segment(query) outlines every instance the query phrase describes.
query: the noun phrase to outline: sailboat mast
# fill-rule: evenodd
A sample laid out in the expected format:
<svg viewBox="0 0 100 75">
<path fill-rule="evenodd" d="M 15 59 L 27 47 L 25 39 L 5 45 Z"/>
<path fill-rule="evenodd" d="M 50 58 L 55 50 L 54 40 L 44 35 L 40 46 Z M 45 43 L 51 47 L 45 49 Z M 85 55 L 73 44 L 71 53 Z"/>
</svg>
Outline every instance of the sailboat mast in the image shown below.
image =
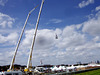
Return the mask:
<svg viewBox="0 0 100 75">
<path fill-rule="evenodd" d="M 27 65 L 27 68 L 28 70 L 32 59 L 32 54 L 35 41 L 37 31 L 39 22 L 42 9 L 44 2 L 44 0 L 42 0 L 42 1 L 40 9 L 38 16 L 36 25 L 35 32 L 31 46 L 30 52 Z"/>
<path fill-rule="evenodd" d="M 24 25 L 22 31 L 18 42 L 16 47 L 14 55 L 12 59 L 11 65 L 10 66 L 9 71 L 12 70 L 13 64 L 14 64 L 16 55 L 20 44 L 20 42 L 22 38 L 22 36 L 24 32 L 27 22 L 31 13 L 35 10 L 37 6 L 34 8 L 29 12 Z"/>
</svg>

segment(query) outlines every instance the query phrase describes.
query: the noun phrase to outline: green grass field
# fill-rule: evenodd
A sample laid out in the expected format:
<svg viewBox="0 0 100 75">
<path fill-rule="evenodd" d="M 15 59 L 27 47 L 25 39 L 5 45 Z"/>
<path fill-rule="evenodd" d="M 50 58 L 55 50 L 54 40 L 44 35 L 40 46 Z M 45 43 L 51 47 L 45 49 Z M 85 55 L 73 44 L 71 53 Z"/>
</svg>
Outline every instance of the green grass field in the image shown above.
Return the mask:
<svg viewBox="0 0 100 75">
<path fill-rule="evenodd" d="M 100 69 L 99 69 L 97 70 L 96 70 L 85 72 L 77 74 L 74 75 L 100 75 Z"/>
</svg>

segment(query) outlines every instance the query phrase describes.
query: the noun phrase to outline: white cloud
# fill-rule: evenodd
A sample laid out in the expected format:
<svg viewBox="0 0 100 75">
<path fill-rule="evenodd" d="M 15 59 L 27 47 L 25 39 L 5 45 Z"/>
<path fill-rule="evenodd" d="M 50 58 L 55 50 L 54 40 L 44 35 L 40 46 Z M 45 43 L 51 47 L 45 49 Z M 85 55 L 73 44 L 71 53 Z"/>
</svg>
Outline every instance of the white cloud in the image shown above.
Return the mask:
<svg viewBox="0 0 100 75">
<path fill-rule="evenodd" d="M 58 43 L 58 47 L 61 48 L 66 48 L 67 50 L 76 46 L 84 44 L 86 42 L 85 39 L 86 41 L 85 35 L 78 32 L 77 32 L 76 28 L 78 27 L 74 25 L 70 26 L 68 26 L 63 29 L 62 38 L 59 42 L 61 43 Z M 66 47 L 67 45 L 67 49 Z M 79 42 L 79 40 L 80 40 L 80 41 Z"/>
<path fill-rule="evenodd" d="M 63 21 L 60 19 L 50 19 L 52 20 L 48 20 L 50 21 L 45 24 L 55 23 L 53 24 L 61 23 Z"/>
<path fill-rule="evenodd" d="M 36 39 L 34 48 L 33 53 L 33 62 L 34 64 L 32 65 L 38 65 L 40 64 L 40 60 L 42 59 L 44 64 L 63 64 L 61 63 L 67 64 L 71 64 L 75 63 L 79 61 L 84 62 L 88 62 L 92 60 L 92 59 L 96 60 L 99 59 L 99 53 L 100 43 L 96 43 L 99 42 L 99 37 L 95 37 L 89 40 L 87 38 L 88 36 L 84 34 L 86 33 L 81 33 L 78 31 L 77 30 L 81 27 L 80 25 L 82 24 L 77 24 L 79 25 L 73 25 L 67 26 L 63 29 L 58 29 L 58 28 L 55 30 L 46 29 L 38 30 Z M 19 49 L 18 56 L 17 54 L 16 62 L 14 63 L 21 64 L 27 64 L 28 56 L 31 45 L 32 40 L 34 32 L 34 29 L 30 29 L 32 30 L 26 30 L 25 34 L 25 38 L 23 38 L 21 45 Z M 12 33 L 5 37 L 6 36 L 0 35 L 1 39 L 7 41 L 4 39 L 10 40 L 10 41 L 12 40 L 10 39 L 15 40 L 16 37 L 15 34 L 16 33 Z M 14 49 L 12 49 L 11 52 L 9 51 L 8 50 L 7 54 L 11 54 L 12 55 L 8 57 L 10 57 L 6 64 L 10 63 L 10 62 L 13 52 Z M 58 35 L 58 39 L 55 39 L 55 33 L 59 34 Z M 19 60 L 20 60 L 23 59 L 23 61 L 19 62 Z M 5 55 L 6 59 L 8 58 Z M 13 36 L 15 36 L 15 37 L 10 37 Z M 0 55 L 1 57 L 2 55 L 2 54 Z M 2 62 L 1 64 L 3 64 Z M 60 60 L 62 61 L 59 61 Z"/>
<path fill-rule="evenodd" d="M 14 24 L 15 19 L 10 17 L 11 16 L 1 13 L 0 14 L 0 25 L 2 28 L 6 28 L 7 27 L 12 28 L 13 22 Z"/>
<path fill-rule="evenodd" d="M 88 0 L 86 1 L 82 1 L 81 4 L 80 2 L 78 6 L 81 8 L 88 6 L 89 4 L 93 4 L 94 2 L 94 0 Z"/>
<path fill-rule="evenodd" d="M 54 45 L 54 42 L 55 34 L 53 30 L 45 29 L 41 30 L 39 30 L 38 33 L 36 41 L 36 46 L 38 46 L 40 48 L 47 48 L 45 49 L 50 48 Z"/>
<path fill-rule="evenodd" d="M 98 50 L 100 48 L 100 44 L 95 42 L 99 41 L 98 38 L 99 37 L 96 37 L 92 39 L 89 40 L 91 41 L 87 41 L 88 39 L 87 40 L 87 35 L 81 33 L 76 30 L 80 28 L 80 24 L 77 25 L 66 26 L 62 31 L 61 29 L 51 30 L 48 29 L 38 30 L 37 37 L 34 50 L 33 53 L 33 60 L 34 58 L 33 62 L 35 66 L 36 65 L 40 63 L 39 61 L 42 59 L 43 59 L 44 64 L 53 64 L 66 63 L 64 64 L 71 63 L 76 63 L 77 61 L 81 61 L 85 62 L 91 61 L 91 56 L 94 55 L 95 61 L 99 55 L 98 53 L 96 57 L 95 55 L 97 54 L 92 52 L 94 52 L 94 49 Z M 30 47 L 31 45 L 32 37 L 34 30 L 28 30 L 25 35 L 26 35 L 24 40 L 23 41 L 22 47 L 23 46 L 24 53 L 24 54 L 28 54 L 29 52 Z M 58 35 L 58 39 L 55 39 L 55 31 Z M 28 45 L 27 46 L 27 42 L 31 43 Z M 24 42 L 25 40 L 28 41 L 26 42 Z M 25 47 L 28 47 L 26 50 Z M 24 47 L 23 44 L 26 45 Z M 79 58 L 80 56 L 81 58 L 81 59 Z M 58 61 L 61 60 L 63 61 Z M 69 59 L 66 59 L 67 58 Z M 27 59 L 26 60 L 27 62 Z M 51 60 L 48 60 L 49 59 Z M 88 58 L 88 61 L 87 60 Z"/>
<path fill-rule="evenodd" d="M 2 36 L 4 35 L 0 34 L 0 43 L 2 44 L 7 42 L 9 45 L 12 44 L 16 44 L 16 42 L 18 38 L 18 34 L 15 32 L 9 34 L 6 36 Z"/>
<path fill-rule="evenodd" d="M 52 21 L 50 22 L 57 23 L 61 23 L 63 21 L 59 19 L 53 19 L 49 21 Z"/>
<path fill-rule="evenodd" d="M 34 32 L 33 28 L 32 30 L 29 30 L 25 31 L 25 38 L 22 43 L 23 46 L 27 46 L 25 45 L 30 46 Z"/>
<path fill-rule="evenodd" d="M 36 49 L 40 49 L 45 48 L 43 49 L 47 48 L 50 48 L 53 44 L 53 42 L 55 35 L 54 31 L 46 29 L 42 29 L 44 30 L 38 30 L 36 41 L 35 45 L 36 43 Z M 28 46 L 28 49 L 30 47 L 32 42 L 34 31 L 34 29 L 30 30 L 27 30 L 25 33 L 25 38 L 22 43 L 22 46 Z M 38 46 L 38 47 L 37 48 L 37 46 Z"/>
<path fill-rule="evenodd" d="M 0 4 L 1 6 L 5 6 L 5 4 L 6 4 L 8 0 L 0 0 Z"/>
<path fill-rule="evenodd" d="M 95 10 L 98 11 L 100 10 L 100 6 L 98 6 L 98 8 L 97 6 Z"/>
<path fill-rule="evenodd" d="M 99 33 L 100 27 L 100 13 L 99 15 L 100 12 L 98 12 L 94 18 L 87 20 L 89 21 L 84 22 L 82 31 L 90 34 L 95 36 L 100 35 L 100 31 Z"/>
<path fill-rule="evenodd" d="M 14 32 L 14 31 L 10 33 L 9 34 L 9 30 L 8 33 L 6 33 L 0 34 L 0 62 L 1 60 L 0 64 L 2 65 L 6 65 L 10 64 L 12 57 L 14 53 L 16 42 L 17 44 L 18 37 L 18 33 Z M 5 28 L 5 30 L 6 30 L 6 29 Z"/>
<path fill-rule="evenodd" d="M 100 41 L 100 37 L 99 36 L 95 36 L 93 40 L 95 42 L 96 42 Z"/>
<path fill-rule="evenodd" d="M 0 34 L 0 43 L 4 43 L 6 41 L 5 37 Z"/>
</svg>

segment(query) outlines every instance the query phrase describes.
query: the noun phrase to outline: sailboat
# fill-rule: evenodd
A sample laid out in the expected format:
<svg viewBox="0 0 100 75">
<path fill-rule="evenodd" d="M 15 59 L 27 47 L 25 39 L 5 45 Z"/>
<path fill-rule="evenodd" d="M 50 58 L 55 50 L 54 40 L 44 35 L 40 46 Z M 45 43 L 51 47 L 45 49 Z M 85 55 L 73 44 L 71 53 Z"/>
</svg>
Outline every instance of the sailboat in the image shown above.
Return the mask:
<svg viewBox="0 0 100 75">
<path fill-rule="evenodd" d="M 8 70 L 3 72 L 0 72 L 0 75 L 22 75 L 24 74 L 20 71 L 15 71 L 13 70 L 13 66 L 15 61 L 15 57 L 16 57 L 19 46 L 21 41 L 22 37 L 23 34 L 28 20 L 30 15 L 37 7 L 37 6 L 34 8 L 29 12 L 24 25 L 22 31 L 18 42 L 16 47 L 14 55 L 12 59 L 11 64 Z M 44 2 L 44 0 L 42 0 L 42 2 L 40 8 L 40 9 L 37 20 L 36 25 L 35 31 L 32 42 L 29 56 L 27 64 L 27 66 L 24 70 L 26 75 L 27 74 L 29 73 L 33 71 L 31 69 L 32 63 L 31 64 L 32 61 L 32 55 L 33 49 L 35 42 L 35 40 L 37 32 L 39 22 L 42 9 Z"/>
</svg>

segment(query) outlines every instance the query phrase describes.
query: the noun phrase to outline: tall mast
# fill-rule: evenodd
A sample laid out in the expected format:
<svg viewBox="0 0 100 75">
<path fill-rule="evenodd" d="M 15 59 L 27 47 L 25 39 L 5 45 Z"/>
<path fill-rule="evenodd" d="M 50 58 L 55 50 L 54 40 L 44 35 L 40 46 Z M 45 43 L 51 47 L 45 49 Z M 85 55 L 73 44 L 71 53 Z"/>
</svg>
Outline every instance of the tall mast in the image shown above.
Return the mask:
<svg viewBox="0 0 100 75">
<path fill-rule="evenodd" d="M 14 55 L 12 59 L 12 61 L 10 67 L 8 71 L 11 71 L 14 63 L 15 62 L 15 58 L 20 44 L 20 42 L 22 38 L 22 36 L 24 32 L 27 22 L 31 13 L 35 10 L 37 6 L 31 10 L 28 14 L 25 22 L 23 28 L 18 42 L 16 47 Z"/>
<path fill-rule="evenodd" d="M 40 9 L 38 16 L 36 25 L 35 32 L 31 46 L 30 52 L 27 65 L 27 70 L 29 70 L 29 68 L 32 58 L 32 54 L 35 41 L 37 31 L 39 22 L 42 9 L 44 2 L 44 0 L 42 0 L 41 6 Z"/>
</svg>

